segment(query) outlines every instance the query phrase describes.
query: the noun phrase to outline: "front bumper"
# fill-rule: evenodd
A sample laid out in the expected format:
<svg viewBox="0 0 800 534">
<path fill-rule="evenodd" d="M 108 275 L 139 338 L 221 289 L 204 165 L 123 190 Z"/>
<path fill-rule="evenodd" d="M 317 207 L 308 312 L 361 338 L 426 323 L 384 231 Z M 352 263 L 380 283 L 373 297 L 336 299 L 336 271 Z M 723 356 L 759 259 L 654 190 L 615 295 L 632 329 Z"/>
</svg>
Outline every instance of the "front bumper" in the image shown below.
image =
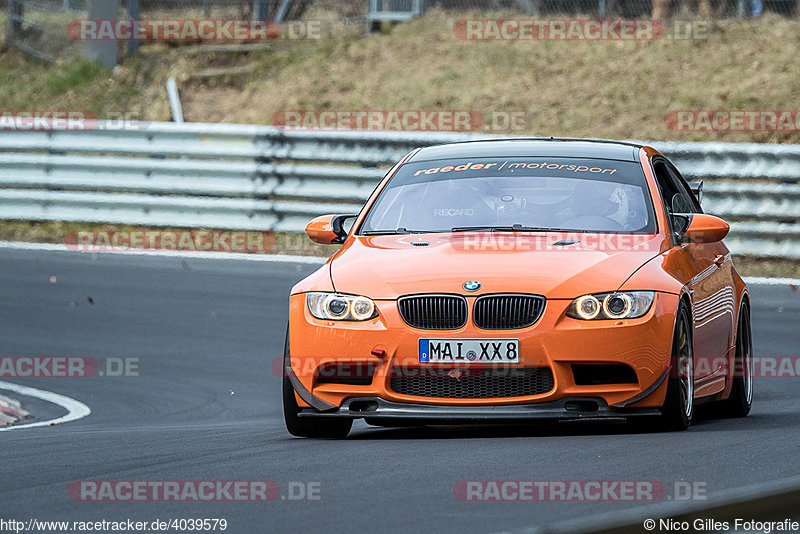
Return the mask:
<svg viewBox="0 0 800 534">
<path fill-rule="evenodd" d="M 322 413 L 314 409 L 301 410 L 299 417 L 354 419 L 363 418 L 370 422 L 404 422 L 408 424 L 508 423 L 536 420 L 545 420 L 557 422 L 570 421 L 624 421 L 631 417 L 660 415 L 658 408 L 640 408 L 628 409 L 611 407 L 601 398 L 566 398 L 556 401 L 545 403 L 493 406 L 474 405 L 470 406 L 432 405 L 392 402 L 375 396 L 346 399 L 340 408 Z"/>
<path fill-rule="evenodd" d="M 489 331 L 476 328 L 470 319 L 474 296 L 468 296 L 470 315 L 466 325 L 459 330 L 447 331 L 419 330 L 406 325 L 399 314 L 396 301 L 376 301 L 380 316 L 365 322 L 336 322 L 316 319 L 307 311 L 305 294 L 291 295 L 289 329 L 290 355 L 286 371 L 297 393 L 298 406 L 310 409 L 300 415 L 319 414 L 342 417 L 397 418 L 463 418 L 481 421 L 502 418 L 548 418 L 552 419 L 626 417 L 618 412 L 622 409 L 660 408 L 664 402 L 678 296 L 659 292 L 651 309 L 643 318 L 615 321 L 580 321 L 565 316 L 568 300 L 548 300 L 542 318 L 531 327 L 515 330 Z M 517 338 L 520 343 L 520 367 L 547 367 L 553 372 L 554 386 L 549 392 L 527 396 L 476 399 L 419 397 L 396 393 L 390 386 L 392 372 L 399 368 L 423 367 L 418 360 L 419 339 L 432 338 L 473 339 L 471 338 Z M 622 363 L 631 367 L 636 375 L 636 383 L 586 385 L 577 384 L 571 367 L 577 364 L 603 364 Z M 325 383 L 319 380 L 319 370 L 323 365 L 334 364 L 368 364 L 375 367 L 374 376 L 368 384 Z M 582 415 L 566 409 L 565 404 L 576 399 L 598 400 L 597 410 Z M 359 399 L 377 399 L 378 408 L 371 416 L 360 416 L 349 407 Z M 376 356 L 372 351 L 385 351 L 385 357 Z M 412 408 L 426 406 L 424 412 Z"/>
</svg>

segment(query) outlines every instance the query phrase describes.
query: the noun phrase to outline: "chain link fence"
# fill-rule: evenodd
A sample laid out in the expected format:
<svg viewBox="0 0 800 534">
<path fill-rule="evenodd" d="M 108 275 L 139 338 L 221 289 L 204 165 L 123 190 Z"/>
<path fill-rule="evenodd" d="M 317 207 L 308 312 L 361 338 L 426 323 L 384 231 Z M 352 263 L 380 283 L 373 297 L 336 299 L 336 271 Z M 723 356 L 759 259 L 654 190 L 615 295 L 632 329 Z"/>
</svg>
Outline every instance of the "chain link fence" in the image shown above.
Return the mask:
<svg viewBox="0 0 800 534">
<path fill-rule="evenodd" d="M 14 47 L 36 58 L 50 62 L 69 61 L 85 55 L 86 43 L 73 37 L 69 33 L 70 23 L 89 18 L 90 0 L 0 0 L 0 19 L 3 50 Z M 296 20 L 302 18 L 312 1 L 305 0 L 121 0 L 119 18 L 138 18 L 146 20 L 185 19 L 244 20 L 267 19 Z M 98 4 L 105 0 L 93 0 Z"/>
<path fill-rule="evenodd" d="M 508 11 L 536 17 L 570 16 L 636 18 L 668 19 L 673 18 L 699 18 L 708 19 L 732 17 L 744 18 L 762 15 L 766 10 L 794 17 L 798 0 L 369 0 L 368 18 L 374 21 L 386 20 L 395 21 L 405 20 L 434 8 L 452 11 Z"/>
<path fill-rule="evenodd" d="M 254 17 L 253 8 L 256 3 L 250 0 L 140 0 L 142 18 L 151 19 L 176 17 L 187 18 L 223 19 L 249 19 Z"/>
<path fill-rule="evenodd" d="M 528 17 L 588 17 L 593 18 L 708 19 L 732 17 L 745 18 L 771 11 L 787 16 L 795 16 L 798 0 L 121 0 L 119 16 L 151 20 L 176 19 L 255 20 L 271 19 L 282 22 L 323 15 L 344 21 L 366 23 L 367 30 L 376 31 L 383 25 L 407 21 L 432 9 L 459 12 L 507 13 L 511 16 Z M 86 42 L 71 38 L 68 30 L 70 22 L 88 18 L 91 1 L 101 3 L 108 0 L 1 0 L 4 49 L 15 47 L 34 57 L 48 61 L 71 60 L 86 54 Z M 136 50 L 121 43 L 121 50 Z"/>
<path fill-rule="evenodd" d="M 156 18 L 163 16 L 187 18 L 194 17 L 201 17 L 207 19 L 234 19 L 238 20 L 259 19 L 272 19 L 295 20 L 301 18 L 313 0 L 294 0 L 290 1 L 278 0 L 139 0 L 142 18 Z M 364 2 L 359 2 L 362 6 L 363 12 Z"/>
<path fill-rule="evenodd" d="M 84 54 L 84 45 L 70 38 L 67 31 L 68 24 L 73 20 L 88 17 L 86 0 L 6 0 L 2 8 L 4 15 L 4 30 L 3 45 L 5 49 L 15 47 L 38 59 L 53 62 L 59 60 L 70 60 L 80 57 Z"/>
</svg>

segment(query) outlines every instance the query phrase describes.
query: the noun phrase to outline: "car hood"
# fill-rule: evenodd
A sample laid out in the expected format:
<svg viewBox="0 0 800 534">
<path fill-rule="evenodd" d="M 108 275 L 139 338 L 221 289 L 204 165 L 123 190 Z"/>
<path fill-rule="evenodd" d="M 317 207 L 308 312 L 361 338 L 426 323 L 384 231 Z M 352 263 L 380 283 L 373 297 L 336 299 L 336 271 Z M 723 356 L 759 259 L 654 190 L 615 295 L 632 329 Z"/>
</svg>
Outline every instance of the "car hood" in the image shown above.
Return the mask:
<svg viewBox="0 0 800 534">
<path fill-rule="evenodd" d="M 343 293 L 364 295 L 376 299 L 393 299 L 407 294 L 436 292 L 479 295 L 488 293 L 519 292 L 538 294 L 551 298 L 571 299 L 586 293 L 616 290 L 643 264 L 665 250 L 664 238 L 659 235 L 569 234 L 556 233 L 516 234 L 494 233 L 459 233 L 410 235 L 356 236 L 330 260 L 331 276 L 335 290 Z M 463 283 L 474 280 L 481 284 L 481 288 L 473 293 L 463 290 Z"/>
</svg>

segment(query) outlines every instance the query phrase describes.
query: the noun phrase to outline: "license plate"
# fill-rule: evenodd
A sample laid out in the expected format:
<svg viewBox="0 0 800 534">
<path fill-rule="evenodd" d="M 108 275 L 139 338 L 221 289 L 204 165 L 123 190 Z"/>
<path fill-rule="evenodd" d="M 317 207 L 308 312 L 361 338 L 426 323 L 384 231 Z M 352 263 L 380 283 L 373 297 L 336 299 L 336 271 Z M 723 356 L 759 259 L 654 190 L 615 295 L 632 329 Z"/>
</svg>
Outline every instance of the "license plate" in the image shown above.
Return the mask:
<svg viewBox="0 0 800 534">
<path fill-rule="evenodd" d="M 497 364 L 519 364 L 519 340 L 515 339 L 419 339 L 419 363 L 474 363 Z"/>
</svg>

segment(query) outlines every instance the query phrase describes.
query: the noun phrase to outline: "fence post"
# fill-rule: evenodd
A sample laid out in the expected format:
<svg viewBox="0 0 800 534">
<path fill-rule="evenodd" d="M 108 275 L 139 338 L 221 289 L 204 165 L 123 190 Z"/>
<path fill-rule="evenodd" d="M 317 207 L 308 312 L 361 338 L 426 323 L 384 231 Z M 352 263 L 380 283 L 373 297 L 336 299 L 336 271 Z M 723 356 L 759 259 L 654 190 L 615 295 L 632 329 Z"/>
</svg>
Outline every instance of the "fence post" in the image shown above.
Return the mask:
<svg viewBox="0 0 800 534">
<path fill-rule="evenodd" d="M 12 40 L 11 38 L 12 28 L 12 15 L 13 7 L 14 0 L 8 0 L 6 8 L 7 11 L 6 16 L 6 24 L 4 40 L 2 50 L 4 52 L 10 48 Z"/>
<path fill-rule="evenodd" d="M 110 69 L 118 64 L 119 48 L 119 42 L 115 40 L 110 41 L 88 41 L 86 51 L 87 59 L 91 61 L 97 61 L 106 68 Z M 96 20 L 111 20 L 118 19 L 120 15 L 120 0 L 89 0 L 89 19 Z"/>
<path fill-rule="evenodd" d="M 268 4 L 267 0 L 253 0 L 253 20 L 267 20 L 268 16 Z"/>
<path fill-rule="evenodd" d="M 7 16 L 5 36 L 5 40 L 3 46 L 3 50 L 6 50 L 13 46 L 22 30 L 22 24 L 24 16 L 24 5 L 21 0 L 8 0 L 7 5 Z"/>
<path fill-rule="evenodd" d="M 140 0 L 127 0 L 127 15 L 128 19 L 136 21 L 140 20 L 141 16 L 140 9 Z M 127 50 L 129 55 L 134 55 L 138 54 L 140 47 L 140 40 L 130 40 L 127 44 Z"/>
<path fill-rule="evenodd" d="M 745 18 L 746 14 L 746 8 L 749 3 L 747 0 L 737 0 L 737 16 L 740 20 L 741 19 Z"/>
<path fill-rule="evenodd" d="M 378 9 L 377 0 L 366 0 L 367 4 L 367 34 L 380 30 L 380 24 L 378 21 L 377 25 L 375 20 L 377 13 Z"/>
<path fill-rule="evenodd" d="M 282 24 L 288 15 L 292 2 L 292 0 L 281 0 L 277 13 L 275 14 L 274 21 L 278 24 Z"/>
</svg>

